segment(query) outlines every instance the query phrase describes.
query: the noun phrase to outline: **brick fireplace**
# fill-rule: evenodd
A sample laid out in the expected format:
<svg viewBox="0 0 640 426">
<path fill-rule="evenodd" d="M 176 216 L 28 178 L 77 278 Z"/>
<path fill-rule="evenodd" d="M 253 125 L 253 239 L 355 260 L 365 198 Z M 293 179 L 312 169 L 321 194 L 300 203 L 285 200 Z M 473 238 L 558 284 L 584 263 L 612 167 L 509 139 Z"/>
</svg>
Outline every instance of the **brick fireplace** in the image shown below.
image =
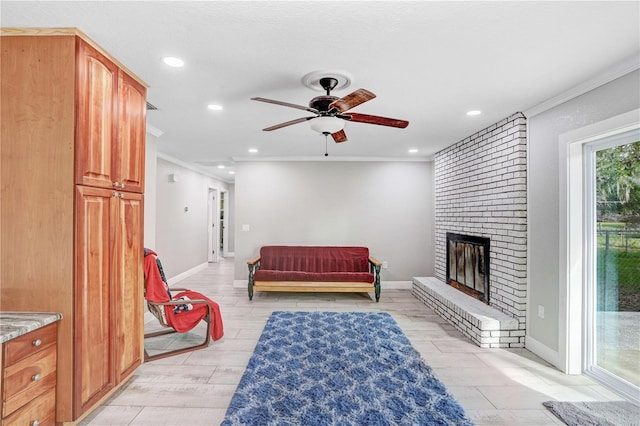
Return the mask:
<svg viewBox="0 0 640 426">
<path fill-rule="evenodd" d="M 437 153 L 435 159 L 435 277 L 415 277 L 413 284 L 413 294 L 455 326 L 477 344 L 484 347 L 523 347 L 526 325 L 527 196 L 526 191 L 526 119 L 522 113 L 517 113 Z M 448 279 L 447 270 L 451 265 L 447 258 L 448 246 L 447 233 L 462 234 L 473 238 L 491 240 L 488 258 L 488 293 L 484 302 L 447 286 Z"/>
<path fill-rule="evenodd" d="M 489 260 L 490 252 L 490 239 L 487 238 L 446 232 L 446 283 L 466 294 L 488 304 L 489 300 L 490 274 L 490 264 Z"/>
</svg>

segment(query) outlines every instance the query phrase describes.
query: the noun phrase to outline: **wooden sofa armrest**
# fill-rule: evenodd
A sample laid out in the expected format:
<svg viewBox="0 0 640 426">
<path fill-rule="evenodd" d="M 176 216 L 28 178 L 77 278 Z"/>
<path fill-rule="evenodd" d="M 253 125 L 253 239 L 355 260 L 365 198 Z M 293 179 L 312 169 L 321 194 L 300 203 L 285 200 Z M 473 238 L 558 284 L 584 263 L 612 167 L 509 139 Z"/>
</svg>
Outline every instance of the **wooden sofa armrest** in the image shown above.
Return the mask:
<svg viewBox="0 0 640 426">
<path fill-rule="evenodd" d="M 249 268 L 248 287 L 249 299 L 252 300 L 253 294 L 254 277 L 254 273 L 259 269 L 260 265 L 261 256 L 258 255 L 248 261 L 247 260 L 248 270 Z"/>
<path fill-rule="evenodd" d="M 368 260 L 369 261 L 370 269 L 371 273 L 374 274 L 374 282 L 376 301 L 377 302 L 379 301 L 381 289 L 381 283 L 380 274 L 381 270 L 382 262 L 380 262 L 376 259 L 374 257 L 370 256 Z"/>
</svg>

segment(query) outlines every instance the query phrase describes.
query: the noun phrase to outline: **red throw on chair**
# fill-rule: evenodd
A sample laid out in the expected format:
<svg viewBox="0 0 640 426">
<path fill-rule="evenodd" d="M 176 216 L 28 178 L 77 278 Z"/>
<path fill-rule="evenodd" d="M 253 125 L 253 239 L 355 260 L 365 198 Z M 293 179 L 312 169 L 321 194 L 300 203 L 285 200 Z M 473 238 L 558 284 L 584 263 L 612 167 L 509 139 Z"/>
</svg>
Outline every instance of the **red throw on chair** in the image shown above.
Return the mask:
<svg viewBox="0 0 640 426">
<path fill-rule="evenodd" d="M 145 289 L 145 300 L 154 303 L 163 303 L 183 300 L 184 304 L 164 305 L 164 314 L 168 326 L 181 333 L 189 331 L 207 316 L 208 309 L 205 303 L 195 303 L 195 301 L 205 301 L 210 305 L 212 314 L 211 323 L 211 337 L 214 341 L 224 337 L 223 324 L 219 306 L 217 303 L 197 291 L 185 290 L 173 295 L 171 293 L 156 253 L 152 250 L 145 248 L 144 259 Z"/>
</svg>

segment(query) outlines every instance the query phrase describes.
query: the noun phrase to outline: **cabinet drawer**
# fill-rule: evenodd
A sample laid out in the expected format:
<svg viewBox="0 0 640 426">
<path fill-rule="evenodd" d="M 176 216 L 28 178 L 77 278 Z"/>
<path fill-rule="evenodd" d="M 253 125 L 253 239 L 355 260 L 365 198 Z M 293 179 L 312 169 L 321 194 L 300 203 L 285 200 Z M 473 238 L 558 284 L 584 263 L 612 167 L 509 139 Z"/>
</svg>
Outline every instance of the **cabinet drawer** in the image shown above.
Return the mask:
<svg viewBox="0 0 640 426">
<path fill-rule="evenodd" d="M 56 347 L 53 345 L 32 355 L 6 368 L 4 374 L 3 416 L 10 414 L 49 389 L 56 386 Z"/>
<path fill-rule="evenodd" d="M 9 341 L 5 345 L 5 366 L 9 366 L 30 355 L 39 351 L 56 342 L 56 325 L 55 323 L 33 331 Z"/>
<path fill-rule="evenodd" d="M 4 418 L 2 422 L 2 426 L 30 426 L 34 425 L 43 426 L 55 425 L 55 408 L 56 396 L 55 387 L 51 389 L 8 417 Z"/>
</svg>

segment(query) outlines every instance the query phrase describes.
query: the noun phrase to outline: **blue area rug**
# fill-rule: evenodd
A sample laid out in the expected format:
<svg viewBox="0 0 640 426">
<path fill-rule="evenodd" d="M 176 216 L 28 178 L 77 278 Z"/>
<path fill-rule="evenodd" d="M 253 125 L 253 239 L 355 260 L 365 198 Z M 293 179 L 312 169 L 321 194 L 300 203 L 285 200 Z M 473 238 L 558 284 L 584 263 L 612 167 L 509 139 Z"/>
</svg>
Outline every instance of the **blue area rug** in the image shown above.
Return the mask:
<svg viewBox="0 0 640 426">
<path fill-rule="evenodd" d="M 472 425 L 463 410 L 420 357 L 393 318 L 385 313 L 293 312 L 277 311 L 269 318 L 231 402 L 222 425 L 303 425 L 307 426 L 318 425 Z"/>
</svg>

